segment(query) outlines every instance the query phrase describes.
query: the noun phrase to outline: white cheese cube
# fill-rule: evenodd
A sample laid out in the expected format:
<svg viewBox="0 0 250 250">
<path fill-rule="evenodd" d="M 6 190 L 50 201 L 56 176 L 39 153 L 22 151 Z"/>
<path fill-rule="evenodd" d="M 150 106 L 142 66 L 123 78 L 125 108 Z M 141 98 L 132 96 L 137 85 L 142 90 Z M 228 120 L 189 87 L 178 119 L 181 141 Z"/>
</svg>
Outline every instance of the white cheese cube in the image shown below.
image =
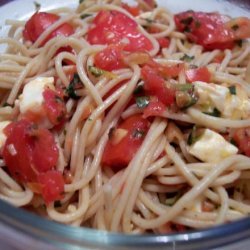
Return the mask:
<svg viewBox="0 0 250 250">
<path fill-rule="evenodd" d="M 42 106 L 44 102 L 43 93 L 46 88 L 54 89 L 54 78 L 52 77 L 39 77 L 27 83 L 24 87 L 22 95 L 21 94 L 19 98 L 20 102 L 19 101 L 20 108 L 20 112 L 23 114 L 27 112 L 37 113 L 41 112 Z"/>
<path fill-rule="evenodd" d="M 238 153 L 238 148 L 233 145 L 225 140 L 221 135 L 209 129 L 205 129 L 204 131 L 196 142 L 189 147 L 189 153 L 201 160 L 205 162 L 216 163 L 220 162 L 222 160 L 227 157 Z"/>
<path fill-rule="evenodd" d="M 8 121 L 1 121 L 0 124 L 0 147 L 1 149 L 4 145 L 7 138 L 3 131 L 7 125 L 8 125 L 12 122 Z"/>
</svg>

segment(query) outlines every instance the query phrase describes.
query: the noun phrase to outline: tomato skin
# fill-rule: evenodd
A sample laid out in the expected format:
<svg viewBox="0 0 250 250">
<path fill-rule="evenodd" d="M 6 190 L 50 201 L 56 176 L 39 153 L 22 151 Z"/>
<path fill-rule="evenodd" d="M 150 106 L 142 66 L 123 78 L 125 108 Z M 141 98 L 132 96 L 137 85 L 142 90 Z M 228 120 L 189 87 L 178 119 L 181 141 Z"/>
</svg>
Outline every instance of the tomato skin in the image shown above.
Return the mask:
<svg viewBox="0 0 250 250">
<path fill-rule="evenodd" d="M 121 46 L 109 45 L 111 46 L 109 46 L 95 55 L 95 63 L 96 67 L 109 71 L 110 71 L 123 68 L 125 66 L 123 61 L 123 57 L 122 50 Z"/>
<path fill-rule="evenodd" d="M 30 41 L 34 43 L 45 30 L 54 23 L 60 18 L 58 15 L 50 13 L 42 12 L 37 12 L 26 22 L 23 34 L 24 39 Z M 66 37 L 71 35 L 75 32 L 74 31 L 73 27 L 69 24 L 68 23 L 64 23 L 56 29 L 42 42 L 41 46 L 42 46 L 48 41 L 54 37 L 61 35 Z"/>
<path fill-rule="evenodd" d="M 123 8 L 127 11 L 132 15 L 134 16 L 138 16 L 140 12 L 140 10 L 138 6 L 139 5 L 132 6 L 125 3 L 122 3 L 122 8 Z"/>
<path fill-rule="evenodd" d="M 188 81 L 189 82 L 201 81 L 206 82 L 210 82 L 211 80 L 211 74 L 208 70 L 207 67 L 201 67 L 199 68 L 186 70 L 185 74 Z"/>
<path fill-rule="evenodd" d="M 233 135 L 233 138 L 236 143 L 236 144 L 240 150 L 241 151 L 247 156 L 250 157 L 250 127 L 246 127 L 248 128 L 240 128 L 235 131 Z"/>
<path fill-rule="evenodd" d="M 66 113 L 66 107 L 64 102 L 62 98 L 58 93 L 53 90 L 49 89 L 45 89 L 43 93 L 44 100 L 44 107 L 48 118 L 53 125 L 56 125 L 62 122 L 65 117 Z"/>
<path fill-rule="evenodd" d="M 38 174 L 53 168 L 55 166 L 59 156 L 58 149 L 55 142 L 54 137 L 47 129 L 37 128 L 32 122 L 25 120 L 19 120 L 21 121 L 13 122 L 6 127 L 5 131 L 7 138 L 5 144 L 3 148 L 3 158 L 10 173 L 13 177 L 19 181 L 28 182 L 36 182 Z M 11 152 L 10 148 L 14 149 L 14 152 Z"/>
<path fill-rule="evenodd" d="M 145 118 L 145 119 L 151 116 L 161 116 L 166 109 L 165 105 L 162 103 L 158 101 L 150 101 L 149 105 L 143 110 L 143 118 Z"/>
<path fill-rule="evenodd" d="M 170 43 L 170 40 L 168 38 L 162 37 L 163 38 L 158 38 L 157 40 L 161 48 L 168 48 Z"/>
<path fill-rule="evenodd" d="M 101 10 L 97 15 L 93 21 L 94 27 L 89 30 L 87 35 L 87 39 L 90 44 L 109 44 L 124 45 L 124 50 L 132 52 L 139 51 L 148 51 L 152 49 L 152 45 L 149 39 L 145 37 L 142 33 L 139 32 L 137 23 L 129 17 L 122 13 L 118 11 L 112 10 L 111 11 L 105 10 Z"/>
<path fill-rule="evenodd" d="M 64 186 L 64 181 L 62 173 L 58 171 L 54 170 L 51 170 L 44 173 L 39 174 L 38 177 L 38 182 L 41 186 L 41 190 L 43 198 L 44 199 L 46 204 L 48 204 L 57 200 L 59 200 L 63 198 Z"/>
<path fill-rule="evenodd" d="M 111 140 L 108 140 L 104 150 L 101 162 L 103 165 L 107 165 L 117 170 L 126 167 L 132 159 L 138 150 L 142 143 L 147 132 L 149 128 L 149 121 L 145 119 L 140 115 L 133 115 L 128 118 L 119 124 L 117 128 L 123 129 L 128 131 L 125 137 L 121 139 L 119 143 L 115 145 L 112 144 Z M 136 131 L 140 131 L 144 134 L 141 136 L 136 136 L 135 133 Z"/>
<path fill-rule="evenodd" d="M 232 49 L 234 46 L 234 35 L 231 29 L 228 29 L 225 24 L 229 19 L 225 16 L 223 16 L 217 13 L 209 13 L 201 12 L 187 11 L 175 15 L 174 18 L 176 26 L 179 31 L 184 32 L 191 41 L 201 45 L 207 50 L 220 49 L 222 50 L 227 49 Z"/>
<path fill-rule="evenodd" d="M 164 79 L 160 76 L 158 74 L 157 70 L 147 65 L 144 65 L 141 71 L 142 77 L 144 81 L 144 88 L 146 93 L 151 96 L 156 96 L 160 102 L 162 102 L 164 105 L 169 106 L 174 103 L 175 99 L 175 90 L 168 88 L 165 84 Z"/>
</svg>

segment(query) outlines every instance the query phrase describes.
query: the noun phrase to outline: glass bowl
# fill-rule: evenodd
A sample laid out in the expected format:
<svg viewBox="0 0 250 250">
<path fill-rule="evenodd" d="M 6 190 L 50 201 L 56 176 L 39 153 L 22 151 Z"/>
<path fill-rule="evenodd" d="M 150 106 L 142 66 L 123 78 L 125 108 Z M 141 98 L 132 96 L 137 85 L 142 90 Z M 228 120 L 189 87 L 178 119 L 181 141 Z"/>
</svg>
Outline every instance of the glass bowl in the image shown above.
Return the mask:
<svg viewBox="0 0 250 250">
<path fill-rule="evenodd" d="M 68 226 L 53 222 L 30 213 L 22 209 L 16 208 L 0 200 L 0 249 L 9 250 L 22 250 L 26 249 L 37 250 L 42 250 L 67 249 L 71 250 L 104 249 L 114 250 L 131 249 L 146 249 L 155 250 L 159 249 L 174 250 L 238 249 L 250 249 L 250 217 L 238 221 L 204 230 L 189 231 L 184 233 L 171 234 L 167 235 L 127 235 L 96 230 L 85 228 L 79 228 Z M 250 0 L 230 0 L 226 1 L 218 0 L 171 0 L 165 1 L 158 1 L 159 5 L 168 6 L 169 10 L 178 11 L 189 10 L 191 5 L 193 10 L 214 11 L 218 10 L 223 13 L 233 16 L 242 15 L 249 16 L 250 10 Z M 18 1 L 1 0 L 0 3 L 1 24 L 13 9 L 15 18 L 23 18 L 33 11 L 33 0 Z M 53 1 L 44 0 L 42 4 L 49 8 L 55 7 L 60 4 L 61 0 Z M 78 1 L 68 1 L 67 4 L 72 5 L 76 5 Z M 21 6 L 20 10 L 17 6 Z"/>
</svg>

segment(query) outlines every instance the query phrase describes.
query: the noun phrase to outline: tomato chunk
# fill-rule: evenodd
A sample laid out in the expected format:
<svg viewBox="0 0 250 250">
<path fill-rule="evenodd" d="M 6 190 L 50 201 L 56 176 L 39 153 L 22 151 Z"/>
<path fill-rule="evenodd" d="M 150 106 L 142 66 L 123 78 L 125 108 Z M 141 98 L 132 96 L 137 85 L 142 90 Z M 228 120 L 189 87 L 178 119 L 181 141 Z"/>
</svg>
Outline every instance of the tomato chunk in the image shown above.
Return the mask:
<svg viewBox="0 0 250 250">
<path fill-rule="evenodd" d="M 34 43 L 45 30 L 54 23 L 60 18 L 58 15 L 50 13 L 42 12 L 37 12 L 26 22 L 23 34 L 24 39 L 30 41 Z M 66 37 L 71 35 L 75 32 L 74 31 L 73 27 L 69 24 L 65 23 L 61 25 L 50 34 L 48 36 L 42 43 L 41 46 L 42 46 L 48 41 L 54 37 L 59 36 L 64 36 Z"/>
<path fill-rule="evenodd" d="M 158 101 L 150 101 L 150 102 L 147 107 L 143 110 L 143 118 L 146 118 L 152 116 L 161 116 L 166 109 L 165 105 L 162 103 Z"/>
<path fill-rule="evenodd" d="M 164 105 L 168 106 L 174 103 L 175 99 L 175 90 L 168 87 L 165 83 L 164 78 L 158 75 L 158 71 L 155 69 L 147 65 L 143 66 L 143 67 L 141 71 L 142 75 L 142 79 L 144 80 L 144 87 L 145 91 L 148 95 L 157 97 L 159 101 L 163 103 Z"/>
<path fill-rule="evenodd" d="M 196 12 L 192 11 L 187 11 L 175 15 L 174 17 L 176 25 L 178 30 L 185 33 L 189 39 L 193 42 L 203 46 L 206 50 L 221 49 L 221 50 L 228 49 L 233 49 L 235 42 L 234 44 L 235 37 L 232 29 L 229 28 L 224 24 L 229 21 L 228 17 L 215 13 Z"/>
<path fill-rule="evenodd" d="M 21 120 L 16 122 L 13 122 L 6 127 L 5 131 L 7 138 L 5 144 L 3 148 L 3 158 L 6 164 L 7 168 L 12 176 L 19 181 L 28 182 L 36 182 L 38 174 L 47 171 L 51 169 L 56 165 L 59 155 L 57 146 L 53 134 L 49 130 L 41 128 L 37 128 L 32 122 L 25 120 Z"/>
<path fill-rule="evenodd" d="M 44 173 L 39 174 L 38 177 L 38 183 L 42 184 L 41 185 L 42 194 L 44 201 L 45 199 L 46 204 L 48 204 L 57 200 L 59 200 L 63 198 L 64 186 L 64 180 L 61 172 L 55 170 L 51 170 Z"/>
<path fill-rule="evenodd" d="M 56 125 L 63 121 L 64 118 L 66 114 L 66 107 L 64 102 L 61 96 L 55 91 L 50 89 L 46 89 L 43 93 L 44 101 L 45 99 L 44 106 L 45 110 L 48 117 L 48 118 L 53 125 Z"/>
<path fill-rule="evenodd" d="M 138 16 L 140 12 L 140 10 L 138 6 L 139 5 L 136 5 L 132 6 L 125 3 L 122 3 L 122 8 L 123 8 L 127 11 L 132 15 L 134 16 Z"/>
<path fill-rule="evenodd" d="M 127 166 L 134 156 L 138 150 L 142 143 L 147 132 L 149 128 L 149 121 L 145 119 L 140 115 L 133 115 L 128 118 L 119 124 L 116 129 L 119 129 L 125 131 L 125 135 L 118 142 L 114 144 L 113 141 L 114 131 L 110 133 L 110 138 L 107 143 L 105 147 L 102 159 L 102 164 L 110 166 L 118 170 L 122 168 Z"/>
<path fill-rule="evenodd" d="M 201 67 L 199 68 L 186 70 L 185 75 L 186 75 L 186 79 L 190 82 L 201 81 L 206 82 L 210 82 L 211 80 L 211 74 L 208 70 L 207 67 Z"/>
<path fill-rule="evenodd" d="M 87 39 L 90 44 L 109 44 L 124 45 L 124 50 L 133 52 L 138 51 L 150 51 L 153 47 L 149 39 L 145 36 L 139 31 L 137 23 L 129 17 L 122 13 L 118 11 L 113 10 L 109 11 L 107 10 L 103 10 L 98 13 L 93 22 L 94 27 L 89 30 L 87 35 Z"/>
<path fill-rule="evenodd" d="M 236 130 L 233 136 L 233 138 L 236 143 L 236 144 L 241 151 L 246 155 L 249 157 L 250 157 L 250 127 L 246 128 L 240 128 Z"/>
<path fill-rule="evenodd" d="M 95 55 L 95 65 L 99 68 L 109 71 L 115 70 L 118 69 L 125 67 L 124 66 L 122 51 L 122 47 L 120 46 L 111 45 L 109 46 Z"/>
</svg>

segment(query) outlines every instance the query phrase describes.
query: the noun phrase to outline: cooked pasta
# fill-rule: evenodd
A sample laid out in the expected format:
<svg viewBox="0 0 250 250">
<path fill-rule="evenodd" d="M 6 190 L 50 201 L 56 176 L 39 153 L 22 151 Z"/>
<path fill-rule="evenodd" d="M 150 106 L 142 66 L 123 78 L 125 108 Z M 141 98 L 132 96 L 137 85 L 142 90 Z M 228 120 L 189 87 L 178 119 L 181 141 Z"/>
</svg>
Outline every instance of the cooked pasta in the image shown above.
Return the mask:
<svg viewBox="0 0 250 250">
<path fill-rule="evenodd" d="M 118 0 L 106 0 L 100 1 L 84 0 L 75 9 L 59 8 L 45 13 L 38 9 L 28 21 L 7 20 L 6 24 L 10 26 L 8 37 L 0 39 L 0 43 L 6 45 L 6 50 L 0 56 L 0 146 L 1 150 L 0 169 L 0 198 L 16 206 L 25 208 L 51 220 L 70 225 L 124 233 L 168 233 L 209 227 L 239 219 L 250 214 L 250 90 L 249 86 L 250 70 L 250 19 L 242 17 L 233 19 L 217 13 L 195 12 L 191 11 L 175 14 L 151 1 L 138 0 L 135 6 L 131 6 Z"/>
</svg>

